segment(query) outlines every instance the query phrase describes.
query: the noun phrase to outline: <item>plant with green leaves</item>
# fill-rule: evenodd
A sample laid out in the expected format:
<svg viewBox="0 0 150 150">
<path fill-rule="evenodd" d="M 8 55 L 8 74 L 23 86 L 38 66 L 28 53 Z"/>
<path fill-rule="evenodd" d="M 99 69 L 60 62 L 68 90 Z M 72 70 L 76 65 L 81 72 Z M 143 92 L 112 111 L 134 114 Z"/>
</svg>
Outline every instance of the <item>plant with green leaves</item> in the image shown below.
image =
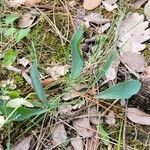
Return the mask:
<svg viewBox="0 0 150 150">
<path fill-rule="evenodd" d="M 29 34 L 30 30 L 30 28 L 20 29 L 19 29 L 15 27 L 14 28 L 14 23 L 19 17 L 19 15 L 17 14 L 11 14 L 7 16 L 6 15 L 4 22 L 6 25 L 7 26 L 5 30 L 4 31 L 4 35 L 7 37 L 11 37 L 15 39 L 16 43 L 20 42 L 21 40 Z"/>
</svg>

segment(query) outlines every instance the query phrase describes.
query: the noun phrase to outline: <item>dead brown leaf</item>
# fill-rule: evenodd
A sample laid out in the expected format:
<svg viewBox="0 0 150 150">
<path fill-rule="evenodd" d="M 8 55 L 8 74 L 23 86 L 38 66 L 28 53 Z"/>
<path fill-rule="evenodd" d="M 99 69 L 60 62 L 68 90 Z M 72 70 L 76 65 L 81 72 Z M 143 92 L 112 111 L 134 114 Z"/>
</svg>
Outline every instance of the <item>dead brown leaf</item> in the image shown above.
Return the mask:
<svg viewBox="0 0 150 150">
<path fill-rule="evenodd" d="M 86 139 L 86 150 L 97 150 L 100 143 L 99 144 L 99 140 L 96 136 L 94 137 L 93 137 Z"/>
<path fill-rule="evenodd" d="M 85 8 L 83 9 L 92 10 L 96 8 L 101 4 L 101 0 L 84 0 L 83 6 Z"/>
<path fill-rule="evenodd" d="M 50 74 L 53 79 L 56 80 L 61 77 L 65 75 L 69 70 L 69 66 L 67 65 L 62 66 L 64 65 L 57 65 L 53 67 L 48 67 L 46 70 L 47 73 Z"/>
<path fill-rule="evenodd" d="M 107 11 L 112 11 L 116 8 L 118 8 L 118 5 L 115 3 L 119 0 L 106 0 L 102 1 L 102 3 L 103 5 Z"/>
<path fill-rule="evenodd" d="M 4 150 L 4 148 L 1 143 L 0 141 L 0 150 Z"/>
<path fill-rule="evenodd" d="M 79 135 L 85 138 L 90 137 L 94 134 L 94 132 L 90 124 L 90 122 L 88 118 L 86 117 L 84 118 L 77 119 L 73 121 L 73 126 L 77 131 Z"/>
<path fill-rule="evenodd" d="M 150 125 L 150 115 L 145 113 L 140 110 L 136 108 L 128 108 L 127 110 L 127 114 L 128 120 L 129 118 L 132 122 L 137 123 L 143 125 Z"/>
<path fill-rule="evenodd" d="M 110 111 L 108 115 L 107 114 L 105 122 L 110 125 L 113 126 L 114 126 L 116 122 L 115 117 L 115 115 L 113 111 Z"/>
<path fill-rule="evenodd" d="M 26 0 L 25 3 L 25 5 L 30 6 L 36 5 L 37 4 L 41 2 L 41 0 Z"/>
<path fill-rule="evenodd" d="M 52 138 L 55 145 L 61 144 L 62 143 L 66 141 L 67 137 L 67 132 L 66 131 L 63 123 L 56 125 L 54 129 L 52 131 Z"/>
<path fill-rule="evenodd" d="M 148 21 L 150 22 L 150 0 L 149 0 L 147 4 L 145 5 L 144 9 L 144 13 Z"/>
<path fill-rule="evenodd" d="M 145 49 L 146 47 L 146 45 L 142 43 L 150 39 L 150 28 L 148 28 L 148 21 L 144 21 L 144 15 L 139 15 L 138 13 L 134 13 L 132 14 L 127 16 L 120 24 L 120 26 L 118 30 L 118 39 L 117 46 L 121 49 L 121 53 L 125 52 L 126 51 L 138 52 Z"/>
<path fill-rule="evenodd" d="M 137 72 L 143 72 L 144 71 L 145 63 L 144 57 L 139 53 L 134 53 L 130 51 L 129 51 L 122 53 L 121 58 L 122 63 L 128 65 L 129 68 Z"/>
<path fill-rule="evenodd" d="M 110 22 L 110 20 L 108 19 L 103 19 L 103 17 L 104 16 L 100 15 L 100 13 L 92 13 L 84 17 L 84 19 L 86 22 L 93 23 L 98 25 L 103 24 Z"/>
<path fill-rule="evenodd" d="M 83 150 L 84 144 L 83 146 L 83 141 L 81 137 L 77 136 L 77 137 L 71 140 L 71 144 L 74 150 Z"/>
<path fill-rule="evenodd" d="M 10 7 L 16 8 L 24 4 L 26 0 L 5 0 L 5 3 Z"/>
<path fill-rule="evenodd" d="M 100 112 L 98 111 L 96 106 L 93 106 L 89 107 L 88 111 L 89 119 L 91 122 L 91 123 L 96 125 L 97 124 L 101 121 L 99 120 Z M 94 115 L 95 115 L 95 116 L 94 117 Z"/>
<path fill-rule="evenodd" d="M 71 91 L 65 94 L 64 95 L 62 98 L 63 100 L 67 101 L 71 99 L 73 99 L 78 97 L 82 94 L 76 92 L 75 90 L 71 90 Z"/>
<path fill-rule="evenodd" d="M 146 3 L 147 0 L 136 0 L 132 2 L 128 5 L 130 6 L 134 9 L 138 9 L 145 3 Z"/>
<path fill-rule="evenodd" d="M 36 4 L 41 2 L 41 0 L 5 0 L 5 3 L 10 7 L 16 8 L 22 5 L 33 6 Z"/>
<path fill-rule="evenodd" d="M 21 28 L 26 28 L 31 26 L 34 21 L 34 20 L 36 17 L 36 16 L 29 12 L 25 13 L 21 16 L 21 17 L 18 22 L 18 27 Z"/>
<path fill-rule="evenodd" d="M 24 57 L 23 58 L 17 59 L 17 63 L 25 67 L 30 64 L 30 61 Z"/>
<path fill-rule="evenodd" d="M 30 136 L 23 139 L 23 140 L 18 143 L 14 145 L 12 149 L 15 150 L 29 150 L 30 146 L 30 143 L 33 137 L 34 136 Z"/>
</svg>

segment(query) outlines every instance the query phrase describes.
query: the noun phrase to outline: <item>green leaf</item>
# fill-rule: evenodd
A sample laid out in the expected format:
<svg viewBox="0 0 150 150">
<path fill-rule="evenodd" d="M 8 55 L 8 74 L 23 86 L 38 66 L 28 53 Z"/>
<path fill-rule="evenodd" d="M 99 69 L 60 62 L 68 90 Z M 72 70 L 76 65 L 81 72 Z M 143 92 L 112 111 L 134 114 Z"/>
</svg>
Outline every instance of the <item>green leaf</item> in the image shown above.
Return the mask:
<svg viewBox="0 0 150 150">
<path fill-rule="evenodd" d="M 17 56 L 17 51 L 13 50 L 14 49 L 9 49 L 9 51 L 8 49 L 4 55 L 2 64 L 5 66 L 9 66 L 10 65 L 16 60 Z"/>
<path fill-rule="evenodd" d="M 35 61 L 32 65 L 30 73 L 31 78 L 33 86 L 34 89 L 39 99 L 45 104 L 47 102 L 45 93 L 44 92 L 42 85 L 40 81 L 38 72 L 37 67 L 35 63 Z"/>
<path fill-rule="evenodd" d="M 18 90 L 9 91 L 11 90 L 7 91 L 7 95 L 11 98 L 13 99 L 16 98 L 20 97 L 21 92 Z"/>
<path fill-rule="evenodd" d="M 19 32 L 16 32 L 16 37 L 15 38 L 17 43 L 20 41 L 29 34 L 30 30 L 30 28 L 25 28 L 27 29 L 21 29 L 17 31 Z"/>
<path fill-rule="evenodd" d="M 104 130 L 103 126 L 100 124 L 101 125 L 97 125 L 97 129 L 100 136 L 104 144 L 108 146 L 110 142 L 109 139 L 108 133 Z"/>
<path fill-rule="evenodd" d="M 112 53 L 108 58 L 102 67 L 103 68 L 100 68 L 99 72 L 95 81 L 93 82 L 95 83 L 99 81 L 106 73 L 110 67 L 115 57 L 115 53 Z"/>
<path fill-rule="evenodd" d="M 127 99 L 131 97 L 133 95 L 138 93 L 140 89 L 141 85 L 141 83 L 137 80 L 129 80 L 122 83 L 119 83 L 101 92 L 94 97 L 97 99 Z"/>
<path fill-rule="evenodd" d="M 19 18 L 19 15 L 8 15 L 7 17 L 6 15 L 5 21 L 6 25 L 12 24 L 15 20 Z"/>
<path fill-rule="evenodd" d="M 82 70 L 84 64 L 83 59 L 80 52 L 80 44 L 83 34 L 83 26 L 82 28 L 81 24 L 74 34 L 71 40 L 71 50 L 72 62 L 71 77 L 72 79 L 76 79 L 80 74 Z"/>
<path fill-rule="evenodd" d="M 12 27 L 10 28 L 9 28 L 6 30 L 5 31 L 4 35 L 7 37 L 11 36 L 18 30 L 16 28 Z"/>
<path fill-rule="evenodd" d="M 28 119 L 33 116 L 37 116 L 47 112 L 49 110 L 37 109 L 32 109 L 28 108 L 20 107 L 13 113 L 12 112 L 13 112 L 15 108 L 6 107 L 5 105 L 0 105 L 0 112 L 2 112 L 5 117 L 7 117 L 12 113 L 12 114 L 9 119 L 11 121 L 20 121 Z"/>
<path fill-rule="evenodd" d="M 8 107 L 16 108 L 17 107 L 21 107 L 23 105 L 27 107 L 34 107 L 32 103 L 27 101 L 26 99 L 22 98 L 16 98 L 11 100 L 5 105 Z"/>
</svg>

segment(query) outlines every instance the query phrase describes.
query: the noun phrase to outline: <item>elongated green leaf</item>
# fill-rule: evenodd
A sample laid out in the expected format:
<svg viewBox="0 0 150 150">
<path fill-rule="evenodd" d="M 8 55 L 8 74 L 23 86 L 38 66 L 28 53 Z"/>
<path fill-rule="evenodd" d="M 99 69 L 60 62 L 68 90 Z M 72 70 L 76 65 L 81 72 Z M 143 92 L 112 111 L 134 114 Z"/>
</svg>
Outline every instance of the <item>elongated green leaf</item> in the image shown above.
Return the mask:
<svg viewBox="0 0 150 150">
<path fill-rule="evenodd" d="M 97 126 L 97 129 L 100 136 L 104 144 L 108 146 L 110 142 L 109 143 L 109 138 L 108 134 L 104 129 L 102 125 L 101 124 Z"/>
<path fill-rule="evenodd" d="M 5 66 L 9 66 L 10 65 L 16 60 L 17 56 L 17 51 L 13 50 L 14 49 L 9 49 L 9 51 L 8 49 L 4 55 L 2 64 Z"/>
<path fill-rule="evenodd" d="M 23 98 L 16 98 L 11 100 L 5 105 L 8 107 L 16 108 L 17 107 L 21 107 L 23 105 L 27 107 L 34 107 L 32 103 Z"/>
<path fill-rule="evenodd" d="M 127 99 L 131 97 L 133 95 L 138 93 L 140 89 L 141 85 L 141 83 L 137 80 L 129 80 L 122 83 L 119 83 L 109 88 L 104 91 L 101 92 L 94 97 L 97 99 Z"/>
<path fill-rule="evenodd" d="M 42 85 L 40 81 L 38 72 L 37 67 L 35 63 L 33 63 L 32 66 L 30 73 L 31 78 L 33 86 L 34 89 L 36 93 L 38 98 L 44 103 L 46 103 L 47 99 L 46 101 L 46 96 L 43 89 Z"/>
<path fill-rule="evenodd" d="M 30 109 L 28 108 L 20 107 L 10 116 L 9 120 L 12 121 L 20 121 L 28 119 L 33 116 L 37 116 L 47 112 L 49 110 L 37 109 Z M 5 117 L 7 117 L 13 112 L 15 108 L 6 107 L 5 105 L 0 105 L 0 112 L 2 112 Z"/>
<path fill-rule="evenodd" d="M 29 34 L 30 30 L 30 28 L 25 28 L 27 29 L 22 29 L 18 30 L 18 33 L 17 31 L 15 39 L 17 43 L 20 41 Z"/>
<path fill-rule="evenodd" d="M 16 28 L 12 27 L 10 28 L 9 28 L 5 31 L 4 35 L 7 37 L 11 36 L 18 30 Z"/>
<path fill-rule="evenodd" d="M 6 16 L 5 21 L 6 25 L 12 24 L 15 20 L 19 18 L 19 15 L 15 14 L 16 15 L 10 15 Z"/>
<path fill-rule="evenodd" d="M 76 79 L 80 74 L 83 68 L 84 63 L 83 60 L 83 59 L 80 52 L 80 45 L 81 39 L 83 35 L 83 28 L 84 27 L 80 26 L 79 27 L 73 36 L 71 40 L 71 50 L 72 62 L 71 77 L 72 79 Z"/>
<path fill-rule="evenodd" d="M 97 76 L 97 78 L 94 83 L 95 83 L 101 79 L 106 73 L 110 67 L 115 57 L 115 53 L 111 54 L 102 67 L 102 69 L 101 67 Z"/>
</svg>

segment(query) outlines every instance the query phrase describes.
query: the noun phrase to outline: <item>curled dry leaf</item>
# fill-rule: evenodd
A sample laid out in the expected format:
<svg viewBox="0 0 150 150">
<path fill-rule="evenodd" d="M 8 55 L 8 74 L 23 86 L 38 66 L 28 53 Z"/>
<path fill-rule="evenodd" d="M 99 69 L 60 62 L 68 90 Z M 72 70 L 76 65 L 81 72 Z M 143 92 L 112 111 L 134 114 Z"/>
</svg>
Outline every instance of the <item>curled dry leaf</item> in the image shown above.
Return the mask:
<svg viewBox="0 0 150 150">
<path fill-rule="evenodd" d="M 150 28 L 148 28 L 148 21 L 144 21 L 144 15 L 140 15 L 137 13 L 133 13 L 135 14 L 128 15 L 120 24 L 120 26 L 118 30 L 118 40 L 117 44 L 120 49 L 121 49 L 121 53 L 127 51 L 137 52 L 145 49 L 146 45 L 142 43 L 150 39 Z"/>
<path fill-rule="evenodd" d="M 53 79 L 56 80 L 62 76 L 64 76 L 69 70 L 69 69 L 68 65 L 63 65 L 65 66 L 61 65 L 57 65 L 59 66 L 50 67 L 49 66 L 46 70 L 48 74 L 50 74 Z"/>
<path fill-rule="evenodd" d="M 146 3 L 147 0 L 135 0 L 128 5 L 130 6 L 134 9 L 138 9 L 145 3 Z"/>
<path fill-rule="evenodd" d="M 20 64 L 25 67 L 29 64 L 30 64 L 30 61 L 24 57 L 22 58 L 17 60 L 18 64 Z"/>
<path fill-rule="evenodd" d="M 82 138 L 78 136 L 77 137 L 71 140 L 71 144 L 74 150 L 83 150 L 84 147 Z"/>
<path fill-rule="evenodd" d="M 112 11 L 116 8 L 118 8 L 118 5 L 116 4 L 117 0 L 106 0 L 102 1 L 102 3 L 103 5 L 107 11 Z"/>
<path fill-rule="evenodd" d="M 91 106 L 93 107 L 89 107 L 88 111 L 89 119 L 91 122 L 91 123 L 96 125 L 96 124 L 100 123 L 100 119 L 99 121 L 100 117 L 100 114 L 101 116 L 100 111 L 99 113 L 96 106 Z"/>
<path fill-rule="evenodd" d="M 59 107 L 58 113 L 63 114 L 71 115 L 73 113 L 71 111 L 79 109 L 83 106 L 85 105 L 85 101 L 83 101 L 85 100 L 81 101 L 78 103 L 74 105 L 69 105 L 71 104 L 65 105 L 63 105 Z"/>
<path fill-rule="evenodd" d="M 108 30 L 111 24 L 109 23 L 107 23 L 103 25 L 99 28 L 98 32 L 99 34 L 103 33 Z"/>
<path fill-rule="evenodd" d="M 113 111 L 110 111 L 108 115 L 107 114 L 105 122 L 110 125 L 112 126 L 115 125 L 116 120 L 115 119 L 115 115 Z"/>
<path fill-rule="evenodd" d="M 99 14 L 101 13 L 91 13 L 91 14 L 84 17 L 84 19 L 86 22 L 93 23 L 98 25 L 103 24 L 110 22 L 110 20 L 108 19 L 103 19 L 103 16 Z"/>
<path fill-rule="evenodd" d="M 73 127 L 75 128 L 79 135 L 85 138 L 86 138 L 90 137 L 94 135 L 94 132 L 90 124 L 90 122 L 88 118 L 86 116 L 85 118 L 81 118 L 73 121 Z"/>
<path fill-rule="evenodd" d="M 56 126 L 52 131 L 52 138 L 55 145 L 61 144 L 62 143 L 66 141 L 67 137 L 67 132 L 66 131 L 63 123 L 57 125 Z"/>
<path fill-rule="evenodd" d="M 24 139 L 13 146 L 12 150 L 23 150 L 21 149 L 25 150 L 29 150 L 31 141 L 33 137 L 34 136 L 30 136 L 25 138 Z"/>
<path fill-rule="evenodd" d="M 32 6 L 42 1 L 40 0 L 5 0 L 5 3 L 10 7 L 16 8 L 22 5 Z"/>
<path fill-rule="evenodd" d="M 145 64 L 144 57 L 139 53 L 134 53 L 130 51 L 128 51 L 123 53 L 122 53 L 121 57 L 121 61 L 125 64 L 128 65 L 129 68 L 137 72 L 143 72 L 144 70 Z"/>
<path fill-rule="evenodd" d="M 85 8 L 83 9 L 92 10 L 96 8 L 101 4 L 101 0 L 84 0 L 83 6 Z"/>
<path fill-rule="evenodd" d="M 18 27 L 21 28 L 26 28 L 31 26 L 34 21 L 34 20 L 36 17 L 36 16 L 29 12 L 25 13 L 21 16 L 21 17 L 18 22 Z"/>
<path fill-rule="evenodd" d="M 132 122 L 137 123 L 143 125 L 150 125 L 150 115 L 145 113 L 142 111 L 136 108 L 127 108 L 127 114 L 128 120 L 129 118 Z"/>
<path fill-rule="evenodd" d="M 24 4 L 26 0 L 5 0 L 5 3 L 10 7 L 16 8 Z"/>
<path fill-rule="evenodd" d="M 145 5 L 144 9 L 144 13 L 148 21 L 150 22 L 150 0 L 149 0 L 147 4 Z"/>
<path fill-rule="evenodd" d="M 64 95 L 62 98 L 63 100 L 68 101 L 68 100 L 76 98 L 80 96 L 82 94 L 75 92 L 77 91 L 73 90 L 65 94 Z"/>
</svg>

